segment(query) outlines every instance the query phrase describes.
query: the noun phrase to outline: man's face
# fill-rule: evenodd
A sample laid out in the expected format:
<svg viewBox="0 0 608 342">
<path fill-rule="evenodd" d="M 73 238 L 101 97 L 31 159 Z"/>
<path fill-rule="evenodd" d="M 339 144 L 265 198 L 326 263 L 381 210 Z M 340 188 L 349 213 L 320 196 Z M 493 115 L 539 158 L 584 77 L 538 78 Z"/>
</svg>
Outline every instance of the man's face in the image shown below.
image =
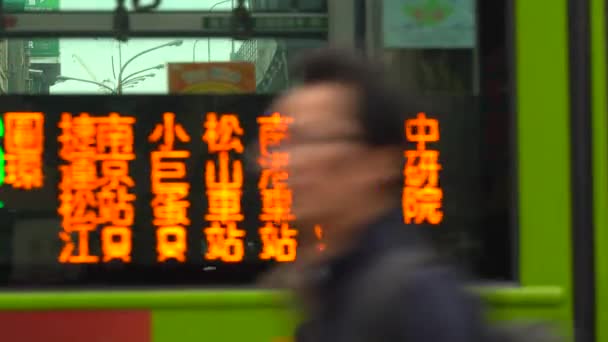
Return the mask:
<svg viewBox="0 0 608 342">
<path fill-rule="evenodd" d="M 380 156 L 377 149 L 372 149 L 363 142 L 363 133 L 356 115 L 358 109 L 357 90 L 344 85 L 328 83 L 324 84 L 308 85 L 293 90 L 276 101 L 272 110 L 293 118 L 289 128 L 289 140 L 281 143 L 281 151 L 289 153 L 289 184 L 294 196 L 293 209 L 298 221 L 299 228 L 309 231 L 315 224 L 325 225 L 339 220 L 369 201 L 381 182 L 383 176 L 386 180 L 387 159 Z"/>
</svg>

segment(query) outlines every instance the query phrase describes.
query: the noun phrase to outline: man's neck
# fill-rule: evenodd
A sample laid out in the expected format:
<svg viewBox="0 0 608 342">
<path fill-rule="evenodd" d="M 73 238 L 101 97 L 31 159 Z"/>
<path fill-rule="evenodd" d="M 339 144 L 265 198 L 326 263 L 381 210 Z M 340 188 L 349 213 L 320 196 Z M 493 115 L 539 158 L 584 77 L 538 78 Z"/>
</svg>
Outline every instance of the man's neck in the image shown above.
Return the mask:
<svg viewBox="0 0 608 342">
<path fill-rule="evenodd" d="M 351 210 L 340 217 L 338 217 L 326 224 L 329 228 L 326 234 L 327 256 L 332 257 L 337 255 L 341 255 L 356 247 L 356 244 L 360 242 L 360 238 L 369 227 L 373 223 L 396 208 L 396 203 L 390 198 L 376 199 Z"/>
</svg>

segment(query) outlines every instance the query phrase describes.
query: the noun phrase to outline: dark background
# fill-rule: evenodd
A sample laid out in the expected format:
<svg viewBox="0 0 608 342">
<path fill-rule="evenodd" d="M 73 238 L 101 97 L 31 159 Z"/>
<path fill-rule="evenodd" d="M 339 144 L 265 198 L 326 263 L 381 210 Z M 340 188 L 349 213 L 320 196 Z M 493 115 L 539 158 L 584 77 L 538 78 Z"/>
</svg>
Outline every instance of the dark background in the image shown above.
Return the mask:
<svg viewBox="0 0 608 342">
<path fill-rule="evenodd" d="M 45 113 L 45 188 L 33 191 L 16 191 L 6 185 L 0 187 L 0 199 L 5 205 L 0 211 L 0 286 L 40 287 L 55 286 L 96 286 L 121 285 L 144 286 L 169 285 L 208 285 L 223 286 L 251 284 L 271 263 L 257 260 L 261 247 L 257 231 L 259 227 L 260 197 L 257 187 L 259 173 L 243 160 L 245 175 L 242 204 L 245 219 L 240 228 L 247 230 L 245 262 L 234 265 L 204 262 L 205 237 L 202 232 L 207 205 L 204 183 L 204 165 L 209 156 L 202 137 L 206 112 L 238 114 L 245 135 L 241 138 L 246 149 L 256 143 L 258 128 L 256 118 L 264 114 L 271 97 L 259 95 L 217 96 L 199 95 L 179 96 L 5 96 L 0 106 L 0 111 L 40 111 Z M 137 160 L 130 162 L 130 172 L 136 182 L 136 217 L 133 232 L 132 262 L 128 264 L 62 265 L 55 261 L 62 245 L 56 234 L 61 230 L 57 199 L 59 178 L 58 137 L 61 133 L 58 124 L 62 112 L 70 112 L 75 116 L 84 111 L 95 117 L 117 112 L 124 116 L 135 116 L 137 121 L 134 127 Z M 487 258 L 488 248 L 480 234 L 487 223 L 488 214 L 482 205 L 491 197 L 485 184 L 488 152 L 484 152 L 479 99 L 470 97 L 413 96 L 410 100 L 430 117 L 440 119 L 441 141 L 427 145 L 427 149 L 439 149 L 442 168 L 439 181 L 444 190 L 444 220 L 441 225 L 432 227 L 404 227 L 404 229 L 425 229 L 434 237 L 440 250 L 452 261 L 459 263 L 483 278 L 496 279 L 508 276 L 508 271 L 497 272 L 492 265 L 484 267 L 481 261 Z M 175 149 L 189 148 L 193 156 L 187 162 L 188 180 L 191 184 L 189 217 L 192 223 L 188 230 L 188 262 L 184 264 L 173 263 L 157 264 L 155 229 L 152 223 L 150 180 L 150 152 L 157 147 L 146 140 L 156 124 L 162 123 L 162 114 L 167 111 L 176 113 L 176 122 L 184 126 L 192 140 L 188 145 L 176 144 Z M 495 232 L 503 232 L 506 240 L 509 235 L 509 222 L 493 222 Z M 99 237 L 92 234 L 90 243 L 92 254 L 100 254 Z M 510 260 L 510 248 L 493 251 Z M 417 113 L 404 113 L 403 120 L 415 117 Z"/>
</svg>

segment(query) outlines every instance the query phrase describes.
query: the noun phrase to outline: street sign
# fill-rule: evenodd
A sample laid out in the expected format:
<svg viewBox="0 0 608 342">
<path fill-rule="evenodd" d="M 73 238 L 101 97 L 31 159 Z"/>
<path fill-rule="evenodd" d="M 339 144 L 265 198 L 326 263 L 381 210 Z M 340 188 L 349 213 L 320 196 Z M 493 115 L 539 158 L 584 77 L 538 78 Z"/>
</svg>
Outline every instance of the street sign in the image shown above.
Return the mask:
<svg viewBox="0 0 608 342">
<path fill-rule="evenodd" d="M 56 37 L 51 39 L 35 39 L 27 41 L 31 57 L 35 59 L 38 57 L 59 57 L 59 41 Z M 26 1 L 24 10 L 30 12 L 39 11 L 43 12 L 59 10 L 59 0 L 21 0 Z"/>
<path fill-rule="evenodd" d="M 59 40 L 55 38 L 56 39 L 36 39 L 28 41 L 28 46 L 30 50 L 30 56 L 34 58 L 39 57 L 59 57 Z"/>
<path fill-rule="evenodd" d="M 34 10 L 46 11 L 51 10 L 59 10 L 59 0 L 25 0 L 26 3 L 25 6 L 25 10 L 29 11 Z"/>
<path fill-rule="evenodd" d="M 20 12 L 24 10 L 26 0 L 4 0 L 3 5 L 3 11 L 8 12 Z"/>
<path fill-rule="evenodd" d="M 193 94 L 197 93 L 214 94 L 225 94 L 256 93 L 256 85 L 255 64 L 246 62 L 212 62 L 210 63 L 169 63 L 168 68 L 169 92 L 172 94 Z"/>
</svg>

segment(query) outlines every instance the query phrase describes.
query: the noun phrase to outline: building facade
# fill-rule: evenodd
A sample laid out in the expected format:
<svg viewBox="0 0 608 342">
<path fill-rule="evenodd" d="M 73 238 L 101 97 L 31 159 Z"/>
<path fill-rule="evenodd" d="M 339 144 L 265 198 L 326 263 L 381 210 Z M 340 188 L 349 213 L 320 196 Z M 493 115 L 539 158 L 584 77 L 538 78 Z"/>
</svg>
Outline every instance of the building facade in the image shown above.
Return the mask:
<svg viewBox="0 0 608 342">
<path fill-rule="evenodd" d="M 303 50 L 323 46 L 327 41 L 309 39 L 253 39 L 244 42 L 239 49 L 233 56 L 233 60 L 251 62 L 256 65 L 257 93 L 274 93 L 286 88 L 290 85 L 290 81 L 288 69 L 289 60 Z M 253 0 L 249 3 L 252 12 L 284 12 L 327 13 L 328 5 L 328 0 Z"/>
</svg>

